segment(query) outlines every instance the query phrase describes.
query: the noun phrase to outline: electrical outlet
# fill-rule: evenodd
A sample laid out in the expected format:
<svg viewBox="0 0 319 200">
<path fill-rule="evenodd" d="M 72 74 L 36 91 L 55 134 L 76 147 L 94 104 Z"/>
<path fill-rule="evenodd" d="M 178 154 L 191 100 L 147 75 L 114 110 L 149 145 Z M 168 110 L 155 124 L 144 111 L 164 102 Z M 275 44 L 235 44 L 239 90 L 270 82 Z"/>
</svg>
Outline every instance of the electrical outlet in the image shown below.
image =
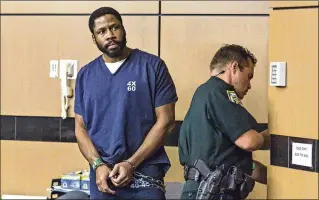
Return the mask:
<svg viewBox="0 0 319 200">
<path fill-rule="evenodd" d="M 57 60 L 51 60 L 50 63 L 50 70 L 49 77 L 54 78 L 58 78 L 59 76 L 59 69 L 58 71 L 59 65 L 59 61 Z"/>
</svg>

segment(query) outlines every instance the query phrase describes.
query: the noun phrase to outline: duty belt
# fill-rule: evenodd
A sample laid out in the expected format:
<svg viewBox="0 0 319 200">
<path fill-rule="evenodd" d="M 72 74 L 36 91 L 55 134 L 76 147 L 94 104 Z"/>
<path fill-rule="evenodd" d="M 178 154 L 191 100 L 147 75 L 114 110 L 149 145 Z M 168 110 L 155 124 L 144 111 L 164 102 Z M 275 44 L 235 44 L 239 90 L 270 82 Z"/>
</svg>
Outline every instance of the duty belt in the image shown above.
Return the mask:
<svg viewBox="0 0 319 200">
<path fill-rule="evenodd" d="M 194 180 L 199 182 L 199 187 L 197 191 L 196 199 L 213 199 L 217 194 L 221 194 L 223 197 L 226 193 L 234 194 L 241 199 L 245 199 L 254 187 L 255 183 L 253 179 L 236 166 L 232 166 L 225 170 L 224 166 L 220 166 L 213 170 L 209 169 L 208 167 L 201 159 L 197 159 L 192 167 L 186 166 L 184 168 L 184 176 L 185 180 Z"/>
</svg>

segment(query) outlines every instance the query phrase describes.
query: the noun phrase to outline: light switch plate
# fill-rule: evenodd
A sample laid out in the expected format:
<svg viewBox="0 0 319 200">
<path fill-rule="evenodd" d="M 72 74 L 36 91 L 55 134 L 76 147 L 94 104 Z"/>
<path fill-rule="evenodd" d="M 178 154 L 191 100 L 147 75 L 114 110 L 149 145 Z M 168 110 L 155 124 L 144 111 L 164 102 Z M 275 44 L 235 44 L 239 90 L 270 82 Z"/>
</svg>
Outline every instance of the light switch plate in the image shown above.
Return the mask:
<svg viewBox="0 0 319 200">
<path fill-rule="evenodd" d="M 59 76 L 59 61 L 57 60 L 51 60 L 50 63 L 50 70 L 49 77 L 52 78 L 58 78 Z"/>
<path fill-rule="evenodd" d="M 270 86 L 285 87 L 286 85 L 286 62 L 271 62 L 270 65 Z"/>
</svg>

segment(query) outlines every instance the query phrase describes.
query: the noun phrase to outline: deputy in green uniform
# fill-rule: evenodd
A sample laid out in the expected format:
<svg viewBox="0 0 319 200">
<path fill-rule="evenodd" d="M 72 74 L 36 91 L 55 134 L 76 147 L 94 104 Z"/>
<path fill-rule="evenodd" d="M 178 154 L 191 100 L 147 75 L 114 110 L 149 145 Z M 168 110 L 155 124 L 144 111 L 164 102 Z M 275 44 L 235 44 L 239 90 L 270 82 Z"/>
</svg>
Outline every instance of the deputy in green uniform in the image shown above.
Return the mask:
<svg viewBox="0 0 319 200">
<path fill-rule="evenodd" d="M 224 45 L 215 54 L 210 64 L 211 74 L 211 78 L 198 87 L 194 95 L 189 109 L 186 115 L 180 131 L 179 144 L 179 156 L 180 162 L 184 167 L 191 168 L 197 159 L 201 159 L 212 170 L 219 166 L 224 165 L 226 169 L 232 166 L 237 166 L 242 172 L 251 176 L 253 168 L 252 151 L 269 148 L 269 135 L 268 130 L 258 133 L 254 129 L 257 123 L 253 116 L 243 107 L 241 101 L 251 87 L 251 80 L 254 75 L 254 70 L 257 60 L 251 52 L 242 46 L 236 45 Z M 195 199 L 200 180 L 192 180 L 192 178 L 187 178 L 187 171 L 186 173 L 186 181 L 183 188 L 181 199 Z M 225 194 L 227 199 L 238 199 L 238 194 Z M 258 181 L 260 181 L 260 177 L 252 177 Z"/>
</svg>

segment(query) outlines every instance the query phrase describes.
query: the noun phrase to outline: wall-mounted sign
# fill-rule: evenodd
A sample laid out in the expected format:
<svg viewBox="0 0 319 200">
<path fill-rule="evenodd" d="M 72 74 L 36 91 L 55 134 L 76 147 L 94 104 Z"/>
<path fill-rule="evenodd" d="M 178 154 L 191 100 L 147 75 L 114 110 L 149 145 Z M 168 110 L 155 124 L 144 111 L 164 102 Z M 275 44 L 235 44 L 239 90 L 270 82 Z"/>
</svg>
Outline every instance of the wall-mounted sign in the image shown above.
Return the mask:
<svg viewBox="0 0 319 200">
<path fill-rule="evenodd" d="M 302 143 L 292 142 L 292 158 L 291 163 L 295 165 L 303 166 L 308 167 L 313 167 L 312 164 L 312 148 L 313 150 L 312 144 L 308 144 Z"/>
</svg>

